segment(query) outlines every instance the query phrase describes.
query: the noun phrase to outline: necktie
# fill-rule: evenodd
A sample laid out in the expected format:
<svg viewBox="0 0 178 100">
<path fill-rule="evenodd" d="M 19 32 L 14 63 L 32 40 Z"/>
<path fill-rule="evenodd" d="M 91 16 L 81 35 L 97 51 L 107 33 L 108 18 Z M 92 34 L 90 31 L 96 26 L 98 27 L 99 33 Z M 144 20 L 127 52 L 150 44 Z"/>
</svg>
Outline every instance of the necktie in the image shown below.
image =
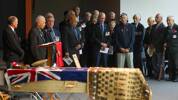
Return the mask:
<svg viewBox="0 0 178 100">
<path fill-rule="evenodd" d="M 40 30 L 40 36 L 43 41 L 44 43 L 45 41 L 42 30 Z"/>
<path fill-rule="evenodd" d="M 79 35 L 76 29 L 77 28 L 73 28 L 74 33 L 77 39 L 78 41 L 79 39 Z"/>
<path fill-rule="evenodd" d="M 56 41 L 55 34 L 54 30 L 52 28 L 50 34 L 51 35 L 52 41 Z"/>
<path fill-rule="evenodd" d="M 102 41 L 104 37 L 104 24 L 100 24 L 101 33 L 102 37 Z"/>
<path fill-rule="evenodd" d="M 104 25 L 102 24 L 100 25 L 101 31 L 103 34 L 104 32 Z"/>
</svg>

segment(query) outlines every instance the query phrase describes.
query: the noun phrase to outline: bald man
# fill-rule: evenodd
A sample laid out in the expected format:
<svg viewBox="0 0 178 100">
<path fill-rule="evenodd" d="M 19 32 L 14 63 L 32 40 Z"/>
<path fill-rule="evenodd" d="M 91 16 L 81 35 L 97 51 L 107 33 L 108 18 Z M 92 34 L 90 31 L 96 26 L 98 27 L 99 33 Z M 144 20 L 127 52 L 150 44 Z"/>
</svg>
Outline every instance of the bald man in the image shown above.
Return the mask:
<svg viewBox="0 0 178 100">
<path fill-rule="evenodd" d="M 178 26 L 176 23 L 175 25 L 174 18 L 173 16 L 168 16 L 167 19 L 167 25 L 168 25 L 165 31 L 165 43 L 167 44 L 168 56 L 168 65 L 170 73 L 169 74 L 169 79 L 174 82 L 178 82 L 178 80 L 176 76 L 176 69 L 178 66 Z"/>
<path fill-rule="evenodd" d="M 154 78 L 159 80 L 162 79 L 163 79 L 163 73 L 161 76 L 161 69 L 163 65 L 163 50 L 164 52 L 163 46 L 164 36 L 164 32 L 165 26 L 162 21 L 163 19 L 162 15 L 159 12 L 157 15 L 156 13 L 155 19 L 156 23 L 157 24 L 153 25 L 153 27 L 150 34 L 150 44 L 151 48 L 154 48 L 155 50 L 155 51 L 152 57 L 152 61 L 154 72 Z"/>
<path fill-rule="evenodd" d="M 165 26 L 162 21 L 163 19 L 162 15 L 158 13 L 157 15 L 156 13 L 155 19 L 156 23 L 157 24 L 153 25 L 153 27 L 150 34 L 150 46 L 155 49 L 155 52 L 153 56 L 152 57 L 153 70 L 154 74 L 154 78 L 160 80 L 162 77 L 163 79 L 163 75 L 164 74 L 160 75 L 161 73 L 161 69 L 163 65 L 163 50 L 164 52 L 163 46 L 164 42 L 163 44 L 164 40 L 164 32 Z"/>
<path fill-rule="evenodd" d="M 28 56 L 30 56 L 29 63 L 30 64 L 34 62 L 39 60 L 46 59 L 46 55 L 47 53 L 45 48 L 38 47 L 38 45 L 40 45 L 46 42 L 45 41 L 43 30 L 45 26 L 46 21 L 44 16 L 40 15 L 36 17 L 35 23 L 35 27 L 34 27 L 30 30 L 28 39 L 30 51 L 30 55 Z"/>
<path fill-rule="evenodd" d="M 15 16 L 12 16 L 8 17 L 8 24 L 7 28 L 3 31 L 3 47 L 4 45 L 3 50 L 4 54 L 3 56 L 3 60 L 7 63 L 7 67 L 9 67 L 10 63 L 14 61 L 18 62 L 22 61 L 24 56 L 24 52 L 22 48 L 21 49 L 20 41 L 18 35 L 15 30 L 18 26 L 18 18 Z"/>
</svg>

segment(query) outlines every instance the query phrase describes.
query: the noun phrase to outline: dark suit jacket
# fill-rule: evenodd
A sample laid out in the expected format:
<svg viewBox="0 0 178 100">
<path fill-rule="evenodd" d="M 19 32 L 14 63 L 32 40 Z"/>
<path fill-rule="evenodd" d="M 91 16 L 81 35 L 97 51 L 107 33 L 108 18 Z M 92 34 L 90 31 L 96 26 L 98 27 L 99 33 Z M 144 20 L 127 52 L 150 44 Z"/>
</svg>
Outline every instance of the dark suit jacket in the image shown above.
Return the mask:
<svg viewBox="0 0 178 100">
<path fill-rule="evenodd" d="M 135 32 L 139 32 L 141 34 L 135 34 L 134 48 L 134 52 L 137 53 L 141 53 L 143 50 L 143 43 L 145 31 L 144 27 L 140 22 L 137 26 L 137 28 L 135 24 L 136 23 L 132 23 L 132 24 L 135 28 Z"/>
<path fill-rule="evenodd" d="M 61 38 L 62 36 L 61 41 L 64 41 L 64 38 L 63 38 L 65 34 L 64 35 L 67 25 L 68 27 L 68 22 L 64 20 L 63 21 L 59 23 L 59 30 L 61 34 Z"/>
<path fill-rule="evenodd" d="M 151 39 L 150 42 L 156 49 L 156 52 L 162 52 L 163 50 L 164 35 L 164 32 L 165 26 L 162 22 L 157 28 L 157 24 L 153 25 L 153 27 L 151 31 L 150 38 Z"/>
<path fill-rule="evenodd" d="M 93 34 L 92 32 L 93 38 L 94 43 L 93 41 L 94 49 L 96 50 L 100 50 L 101 46 L 101 42 L 107 43 L 109 47 L 110 43 L 110 38 L 111 38 L 109 33 L 107 32 L 109 32 L 109 28 L 108 28 L 107 24 L 104 24 L 104 33 L 102 33 L 102 31 L 100 27 L 100 25 L 98 22 L 94 27 L 93 31 L 92 29 Z"/>
<path fill-rule="evenodd" d="M 83 42 L 85 42 L 84 45 L 85 43 L 84 48 L 86 50 L 91 49 L 93 45 L 93 41 L 92 38 L 93 34 L 92 36 L 93 30 L 95 28 L 95 24 L 94 24 L 90 22 L 89 22 L 85 24 L 87 25 L 86 26 L 84 30 L 84 36 L 83 34 L 84 38 L 85 41 Z"/>
<path fill-rule="evenodd" d="M 32 28 L 29 33 L 28 41 L 29 43 L 30 55 L 29 55 L 30 57 L 29 62 L 30 64 L 34 62 L 42 59 L 46 59 L 47 53 L 47 52 L 46 48 L 42 47 L 38 47 L 38 45 L 45 43 L 44 33 L 39 29 L 35 27 L 36 28 Z"/>
<path fill-rule="evenodd" d="M 56 37 L 54 37 L 51 33 L 52 29 L 46 27 L 44 30 L 44 35 L 46 43 L 47 42 L 51 42 L 56 41 Z M 60 32 L 56 29 L 54 28 L 53 27 L 54 35 L 59 37 L 59 40 L 61 40 Z"/>
<path fill-rule="evenodd" d="M 63 42 L 64 46 L 64 52 L 69 52 L 70 55 L 75 53 L 78 54 L 78 49 L 77 51 L 75 47 L 77 46 L 77 45 L 82 43 L 81 37 L 82 39 L 80 32 L 78 28 L 76 27 L 77 32 L 80 34 L 80 38 L 78 40 L 76 37 L 74 32 L 73 31 L 72 27 L 68 25 L 69 26 L 65 27 L 64 44 Z"/>
<path fill-rule="evenodd" d="M 164 43 L 167 43 L 167 48 L 168 52 L 174 54 L 178 52 L 178 25 L 174 24 L 171 30 L 169 27 L 167 27 L 165 28 L 164 39 Z"/>
<path fill-rule="evenodd" d="M 144 40 L 144 44 L 149 45 L 150 45 L 150 36 L 152 28 L 152 26 L 150 26 L 146 28 Z"/>
<path fill-rule="evenodd" d="M 3 46 L 4 53 L 3 57 L 4 61 L 9 62 L 15 61 L 19 61 L 23 59 L 24 55 L 24 52 L 20 45 L 19 37 L 17 35 L 9 26 L 3 31 L 3 44 L 4 48 Z"/>
<path fill-rule="evenodd" d="M 120 52 L 120 48 L 129 48 L 130 52 L 133 52 L 133 47 L 135 39 L 135 36 L 134 31 L 135 33 L 133 25 L 128 23 L 125 25 L 124 26 L 121 22 L 120 24 L 116 26 L 115 31 L 115 37 L 116 35 L 115 40 L 116 44 L 115 42 L 116 52 Z"/>
</svg>

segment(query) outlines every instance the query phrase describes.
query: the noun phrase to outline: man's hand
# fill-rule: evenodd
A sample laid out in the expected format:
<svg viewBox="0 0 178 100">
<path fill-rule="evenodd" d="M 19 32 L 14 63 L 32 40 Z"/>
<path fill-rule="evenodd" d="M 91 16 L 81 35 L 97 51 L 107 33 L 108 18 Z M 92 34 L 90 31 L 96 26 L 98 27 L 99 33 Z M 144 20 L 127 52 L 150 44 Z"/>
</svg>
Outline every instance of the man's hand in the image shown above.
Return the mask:
<svg viewBox="0 0 178 100">
<path fill-rule="evenodd" d="M 126 50 L 125 48 L 125 53 L 129 53 L 129 48 L 127 48 Z"/>
<path fill-rule="evenodd" d="M 167 44 L 168 43 L 164 43 L 163 48 L 164 46 L 164 52 L 166 50 Z"/>
<path fill-rule="evenodd" d="M 102 47 L 106 48 L 107 46 L 107 44 L 102 42 L 101 45 Z"/>
<path fill-rule="evenodd" d="M 167 47 L 167 43 L 164 43 L 163 47 L 164 45 L 165 49 Z"/>
<path fill-rule="evenodd" d="M 120 48 L 120 51 L 123 53 L 125 53 L 125 49 L 124 48 Z"/>
<path fill-rule="evenodd" d="M 78 50 L 81 48 L 81 45 L 79 44 L 75 47 L 77 51 Z"/>
<path fill-rule="evenodd" d="M 67 58 L 69 57 L 69 53 L 67 51 L 65 54 L 66 59 Z"/>
</svg>

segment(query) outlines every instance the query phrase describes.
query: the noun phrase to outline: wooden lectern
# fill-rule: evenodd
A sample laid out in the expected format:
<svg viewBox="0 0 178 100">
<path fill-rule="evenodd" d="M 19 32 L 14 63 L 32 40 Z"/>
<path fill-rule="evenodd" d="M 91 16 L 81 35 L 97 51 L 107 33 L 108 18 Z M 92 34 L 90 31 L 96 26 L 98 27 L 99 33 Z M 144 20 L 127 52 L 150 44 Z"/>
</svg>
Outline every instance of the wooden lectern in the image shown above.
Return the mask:
<svg viewBox="0 0 178 100">
<path fill-rule="evenodd" d="M 48 61 L 47 60 L 47 65 L 51 67 L 52 65 L 52 46 L 56 45 L 56 43 L 60 42 L 58 41 L 53 41 L 55 42 L 50 42 L 43 44 L 37 46 L 39 47 L 43 47 L 47 48 L 47 53 L 48 51 L 47 55 Z M 62 55 L 62 52 L 59 53 Z"/>
</svg>

